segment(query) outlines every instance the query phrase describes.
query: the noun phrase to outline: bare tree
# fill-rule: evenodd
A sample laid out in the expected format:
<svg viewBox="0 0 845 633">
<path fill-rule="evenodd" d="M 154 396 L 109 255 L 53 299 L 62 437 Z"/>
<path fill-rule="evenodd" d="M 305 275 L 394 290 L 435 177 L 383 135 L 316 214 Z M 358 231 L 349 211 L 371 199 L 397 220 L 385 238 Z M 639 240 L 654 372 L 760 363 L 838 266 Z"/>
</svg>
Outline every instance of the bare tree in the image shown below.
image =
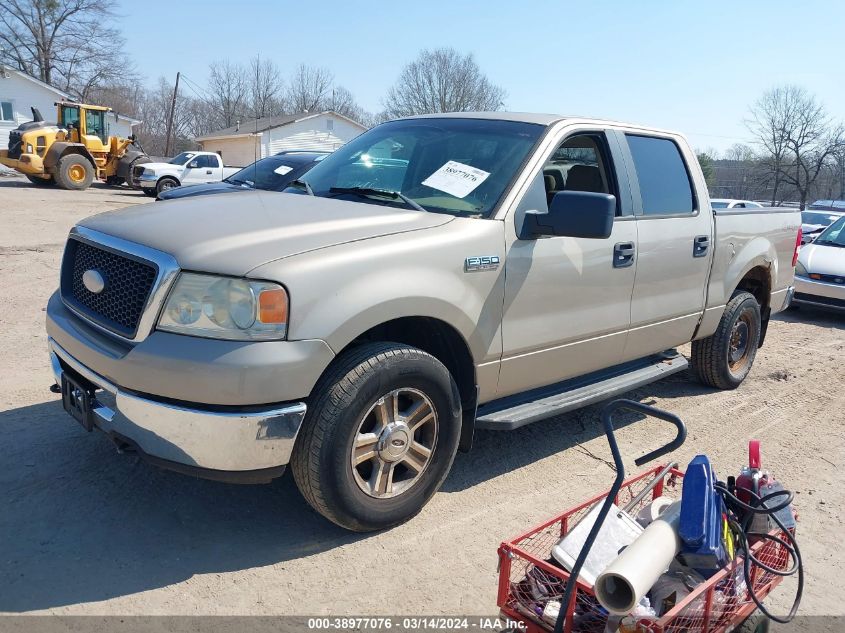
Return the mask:
<svg viewBox="0 0 845 633">
<path fill-rule="evenodd" d="M 254 118 L 261 118 L 280 114 L 283 110 L 282 98 L 283 90 L 282 74 L 278 67 L 272 60 L 256 57 L 250 60 L 249 85 L 249 114 Z"/>
<path fill-rule="evenodd" d="M 234 64 L 228 60 L 214 61 L 210 66 L 210 76 L 208 84 L 208 88 L 214 104 L 218 111 L 221 127 L 227 127 L 235 125 L 237 121 L 247 118 L 247 103 L 249 92 L 249 84 L 246 78 L 246 73 L 240 65 Z"/>
<path fill-rule="evenodd" d="M 0 0 L 0 61 L 82 99 L 89 99 L 94 89 L 119 78 L 128 79 L 137 74 L 123 50 L 124 39 L 118 29 L 105 26 L 115 15 L 115 0 Z"/>
<path fill-rule="evenodd" d="M 333 76 L 327 69 L 300 64 L 294 72 L 288 84 L 286 95 L 286 105 L 288 110 L 293 113 L 320 111 L 324 108 L 330 93 L 333 82 Z"/>
<path fill-rule="evenodd" d="M 504 106 L 505 91 L 491 82 L 481 71 L 472 54 L 463 55 L 451 48 L 440 48 L 433 50 L 423 50 L 415 60 L 404 67 L 396 84 L 390 88 L 384 102 L 385 110 L 389 117 L 396 117 L 427 113 L 485 110 L 499 110 Z"/>
<path fill-rule="evenodd" d="M 766 167 L 772 187 L 772 203 L 776 205 L 781 185 L 793 187 L 803 210 L 810 192 L 826 166 L 834 159 L 836 153 L 845 141 L 845 134 L 841 125 L 834 124 L 824 107 L 815 97 L 799 86 L 788 85 L 768 90 L 752 107 L 752 117 L 747 123 L 765 154 L 762 162 Z"/>
</svg>

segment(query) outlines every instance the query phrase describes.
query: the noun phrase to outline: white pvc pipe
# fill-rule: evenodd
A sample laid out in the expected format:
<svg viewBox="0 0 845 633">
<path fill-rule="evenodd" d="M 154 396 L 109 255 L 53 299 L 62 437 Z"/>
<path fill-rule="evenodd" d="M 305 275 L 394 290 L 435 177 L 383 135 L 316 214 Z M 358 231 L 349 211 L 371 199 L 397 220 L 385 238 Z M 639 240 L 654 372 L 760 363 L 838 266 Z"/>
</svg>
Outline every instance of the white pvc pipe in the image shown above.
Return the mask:
<svg viewBox="0 0 845 633">
<path fill-rule="evenodd" d="M 642 534 L 615 559 L 598 577 L 594 586 L 596 597 L 601 605 L 611 613 L 621 615 L 630 613 L 666 570 L 680 550 L 681 544 L 678 532 L 680 505 L 679 500 L 670 506 L 644 530 Z"/>
</svg>

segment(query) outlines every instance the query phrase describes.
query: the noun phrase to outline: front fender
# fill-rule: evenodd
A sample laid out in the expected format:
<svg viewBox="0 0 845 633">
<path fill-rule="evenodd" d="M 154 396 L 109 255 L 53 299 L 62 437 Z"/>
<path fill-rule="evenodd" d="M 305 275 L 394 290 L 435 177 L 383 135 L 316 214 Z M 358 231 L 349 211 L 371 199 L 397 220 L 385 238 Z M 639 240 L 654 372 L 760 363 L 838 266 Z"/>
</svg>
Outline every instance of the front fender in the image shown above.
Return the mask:
<svg viewBox="0 0 845 633">
<path fill-rule="evenodd" d="M 266 264 L 250 272 L 250 277 L 274 280 L 284 284 L 290 295 L 289 338 L 300 339 L 313 337 L 326 341 L 336 354 L 368 329 L 397 318 L 419 316 L 438 319 L 452 326 L 465 339 L 476 364 L 497 359 L 501 353 L 500 327 L 503 307 L 504 277 L 504 258 L 503 223 L 496 221 L 458 219 L 442 226 L 343 244 L 298 255 Z M 497 255 L 501 264 L 497 269 L 465 273 L 464 263 L 467 256 Z"/>
</svg>

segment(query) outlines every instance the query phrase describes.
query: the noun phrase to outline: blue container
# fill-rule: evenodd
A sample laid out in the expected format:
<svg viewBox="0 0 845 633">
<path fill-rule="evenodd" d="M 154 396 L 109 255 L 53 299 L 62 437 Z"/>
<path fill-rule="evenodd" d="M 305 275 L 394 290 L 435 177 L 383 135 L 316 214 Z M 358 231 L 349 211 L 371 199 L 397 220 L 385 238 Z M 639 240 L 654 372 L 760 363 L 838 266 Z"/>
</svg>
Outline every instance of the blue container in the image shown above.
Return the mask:
<svg viewBox="0 0 845 633">
<path fill-rule="evenodd" d="M 689 463 L 683 479 L 682 501 L 679 523 L 679 536 L 681 540 L 681 556 L 686 564 L 702 574 L 706 579 L 729 563 L 722 536 L 724 505 L 722 498 L 714 488 L 716 477 L 708 458 L 704 455 L 698 455 Z"/>
</svg>

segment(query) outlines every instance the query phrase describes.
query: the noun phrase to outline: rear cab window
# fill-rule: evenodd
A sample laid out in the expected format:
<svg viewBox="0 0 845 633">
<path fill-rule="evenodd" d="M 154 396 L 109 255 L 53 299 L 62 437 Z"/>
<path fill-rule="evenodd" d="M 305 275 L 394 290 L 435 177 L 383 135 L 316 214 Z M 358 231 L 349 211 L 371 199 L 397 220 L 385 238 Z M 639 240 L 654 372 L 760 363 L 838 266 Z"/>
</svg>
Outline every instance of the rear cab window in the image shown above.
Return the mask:
<svg viewBox="0 0 845 633">
<path fill-rule="evenodd" d="M 625 134 L 633 161 L 639 185 L 643 216 L 654 216 L 692 215 L 697 212 L 690 174 L 677 144 L 671 139 L 630 134 Z"/>
</svg>

